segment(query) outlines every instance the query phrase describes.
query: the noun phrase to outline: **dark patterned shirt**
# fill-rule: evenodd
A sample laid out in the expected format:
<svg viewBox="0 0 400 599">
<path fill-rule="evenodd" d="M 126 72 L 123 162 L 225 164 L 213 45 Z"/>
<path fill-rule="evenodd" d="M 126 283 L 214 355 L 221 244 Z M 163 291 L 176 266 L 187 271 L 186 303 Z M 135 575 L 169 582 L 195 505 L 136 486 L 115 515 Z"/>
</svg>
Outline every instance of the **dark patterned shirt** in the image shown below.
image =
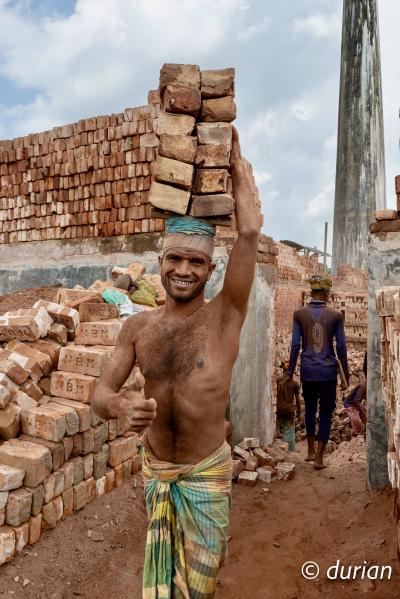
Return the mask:
<svg viewBox="0 0 400 599">
<path fill-rule="evenodd" d="M 311 381 L 318 381 L 333 380 L 337 378 L 337 365 L 333 342 L 335 337 L 338 357 L 342 365 L 345 376 L 349 379 L 346 344 L 344 330 L 344 323 L 342 313 L 327 306 L 325 302 L 312 300 L 309 304 L 294 313 L 293 322 L 292 344 L 288 372 L 293 375 L 300 349 L 302 348 L 300 370 L 302 380 Z"/>
</svg>

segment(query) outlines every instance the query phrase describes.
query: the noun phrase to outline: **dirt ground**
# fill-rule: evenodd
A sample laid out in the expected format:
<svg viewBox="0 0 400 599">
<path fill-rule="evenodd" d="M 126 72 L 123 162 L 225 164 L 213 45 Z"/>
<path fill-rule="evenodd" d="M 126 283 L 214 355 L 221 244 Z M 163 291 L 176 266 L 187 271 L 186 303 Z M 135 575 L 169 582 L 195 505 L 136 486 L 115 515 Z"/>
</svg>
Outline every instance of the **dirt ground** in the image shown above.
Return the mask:
<svg viewBox="0 0 400 599">
<path fill-rule="evenodd" d="M 365 469 L 363 464 L 348 462 L 339 467 L 330 467 L 319 473 L 303 461 L 300 453 L 293 458 L 296 463 L 296 476 L 291 482 L 273 481 L 267 488 L 262 482 L 252 489 L 234 484 L 228 562 L 221 572 L 218 584 L 218 599 L 345 599 L 372 594 L 376 599 L 400 599 L 400 578 L 396 552 L 396 533 L 392 513 L 393 497 L 391 492 L 369 493 L 365 491 Z M 18 599 L 67 599 L 77 597 L 88 599 L 140 599 L 141 578 L 146 528 L 146 516 L 140 477 L 136 476 L 137 486 L 134 478 L 105 496 L 94 501 L 83 510 L 60 523 L 55 530 L 45 532 L 38 544 L 24 551 L 22 555 L 0 568 L 0 597 L 14 597 Z M 364 561 L 381 566 L 393 566 L 391 581 L 329 581 L 326 576 L 326 569 L 338 560 L 344 565 L 363 565 Z M 308 561 L 318 562 L 321 572 L 317 579 L 308 581 L 301 576 L 301 565 Z M 100 540 L 91 540 L 89 531 L 94 531 Z"/>
<path fill-rule="evenodd" d="M 10 311 L 25 308 L 31 308 L 35 302 L 41 299 L 56 302 L 58 287 L 51 286 L 49 287 L 30 289 L 21 289 L 23 290 L 13 292 L 12 294 L 0 295 L 0 316 L 8 311 Z"/>
</svg>

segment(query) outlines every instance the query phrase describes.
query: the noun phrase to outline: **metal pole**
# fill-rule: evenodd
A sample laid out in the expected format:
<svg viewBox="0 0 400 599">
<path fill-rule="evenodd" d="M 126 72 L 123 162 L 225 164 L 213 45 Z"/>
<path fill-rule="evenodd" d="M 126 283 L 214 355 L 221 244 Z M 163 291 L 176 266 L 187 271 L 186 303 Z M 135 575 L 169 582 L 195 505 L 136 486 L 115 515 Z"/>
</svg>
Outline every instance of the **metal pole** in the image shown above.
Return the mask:
<svg viewBox="0 0 400 599">
<path fill-rule="evenodd" d="M 325 273 L 327 270 L 327 246 L 328 228 L 328 222 L 325 222 L 324 244 L 324 265 Z"/>
</svg>

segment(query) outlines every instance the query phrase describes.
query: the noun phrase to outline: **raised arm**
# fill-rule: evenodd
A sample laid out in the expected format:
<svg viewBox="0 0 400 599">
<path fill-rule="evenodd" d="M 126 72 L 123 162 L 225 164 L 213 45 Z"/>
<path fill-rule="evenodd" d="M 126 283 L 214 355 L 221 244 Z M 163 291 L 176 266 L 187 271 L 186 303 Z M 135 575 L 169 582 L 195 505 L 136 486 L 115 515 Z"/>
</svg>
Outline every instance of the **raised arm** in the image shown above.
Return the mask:
<svg viewBox="0 0 400 599">
<path fill-rule="evenodd" d="M 237 224 L 238 237 L 230 256 L 226 271 L 223 288 L 221 292 L 223 299 L 231 303 L 240 311 L 246 313 L 247 304 L 254 278 L 257 255 L 260 224 L 260 212 L 250 186 L 241 157 L 238 134 L 233 126 L 233 134 L 231 158 L 231 170 L 233 186 L 233 193 L 235 200 L 235 212 Z"/>
<path fill-rule="evenodd" d="M 92 402 L 95 411 L 101 418 L 108 419 L 118 418 L 123 431 L 127 430 L 140 431 L 149 426 L 156 416 L 156 403 L 154 399 L 145 400 L 141 393 L 144 386 L 144 379 L 141 375 L 137 377 L 133 384 L 126 388 L 121 390 L 122 386 L 129 376 L 135 363 L 135 351 L 132 339 L 132 326 L 134 326 L 134 317 L 126 320 L 123 324 L 117 339 L 115 349 L 109 364 L 99 379 L 93 395 Z"/>
</svg>

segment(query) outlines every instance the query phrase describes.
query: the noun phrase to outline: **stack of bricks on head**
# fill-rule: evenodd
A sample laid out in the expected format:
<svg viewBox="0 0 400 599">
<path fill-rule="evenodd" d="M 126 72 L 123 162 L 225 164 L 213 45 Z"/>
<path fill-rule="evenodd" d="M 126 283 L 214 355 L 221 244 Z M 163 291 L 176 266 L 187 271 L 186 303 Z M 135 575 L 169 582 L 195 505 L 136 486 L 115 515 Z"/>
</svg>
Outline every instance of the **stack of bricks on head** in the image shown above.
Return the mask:
<svg viewBox="0 0 400 599">
<path fill-rule="evenodd" d="M 232 122 L 236 117 L 236 106 L 234 100 L 234 68 L 201 71 L 197 65 L 165 64 L 161 69 L 159 91 L 161 103 L 161 112 L 158 118 L 156 131 L 159 138 L 158 154 L 154 169 L 154 180 L 150 188 L 149 201 L 153 208 L 151 215 L 160 218 L 166 218 L 172 214 L 189 215 L 208 220 L 211 224 L 234 226 L 234 200 L 232 196 L 232 184 L 228 170 L 229 166 L 232 141 Z"/>
<path fill-rule="evenodd" d="M 26 544 L 34 544 L 39 540 L 42 530 L 55 527 L 57 523 L 99 496 L 110 491 L 140 469 L 136 434 L 129 432 L 122 434 L 117 420 L 102 421 L 92 410 L 91 401 L 96 382 L 112 353 L 121 324 L 116 305 L 105 303 L 101 297 L 105 289 L 115 289 L 114 280 L 96 281 L 88 288 L 58 289 L 57 303 L 40 300 L 32 308 L 13 311 L 0 316 L 0 565 L 21 553 Z M 114 268 L 115 274 L 128 273 L 133 281 L 147 277 L 155 285 L 158 275 L 146 275 L 144 266 L 138 262 L 125 269 Z M 157 304 L 165 303 L 160 283 Z"/>
<path fill-rule="evenodd" d="M 400 232 L 400 175 L 395 177 L 395 190 L 397 198 L 397 210 L 388 209 L 375 211 L 375 222 L 370 225 L 370 233 L 391 232 Z"/>
</svg>

